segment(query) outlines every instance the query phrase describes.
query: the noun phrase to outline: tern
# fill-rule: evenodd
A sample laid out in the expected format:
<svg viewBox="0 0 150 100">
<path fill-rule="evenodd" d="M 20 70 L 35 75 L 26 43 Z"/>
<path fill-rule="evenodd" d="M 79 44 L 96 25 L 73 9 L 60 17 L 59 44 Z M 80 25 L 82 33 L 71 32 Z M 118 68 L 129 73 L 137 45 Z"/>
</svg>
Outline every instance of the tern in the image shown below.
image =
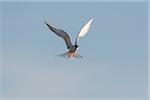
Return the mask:
<svg viewBox="0 0 150 100">
<path fill-rule="evenodd" d="M 76 38 L 75 44 L 73 45 L 71 41 L 70 37 L 68 33 L 52 24 L 50 24 L 45 21 L 44 22 L 49 29 L 58 36 L 62 38 L 65 42 L 67 47 L 67 49 L 69 49 L 69 51 L 67 51 L 67 52 L 60 55 L 61 56 L 69 58 L 79 58 L 83 56 L 80 56 L 77 52 L 78 47 L 79 49 L 79 43 L 78 43 L 80 38 L 84 37 L 88 32 L 90 28 L 93 21 L 93 18 L 92 18 L 86 23 L 85 24 L 81 29 Z"/>
</svg>

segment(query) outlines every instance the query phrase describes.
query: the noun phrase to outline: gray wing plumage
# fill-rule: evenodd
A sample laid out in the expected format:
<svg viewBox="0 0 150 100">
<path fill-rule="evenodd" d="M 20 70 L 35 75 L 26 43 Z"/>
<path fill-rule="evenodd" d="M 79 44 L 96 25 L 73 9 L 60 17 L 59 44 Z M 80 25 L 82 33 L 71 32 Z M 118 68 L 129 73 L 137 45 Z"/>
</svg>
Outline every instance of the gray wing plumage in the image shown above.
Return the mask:
<svg viewBox="0 0 150 100">
<path fill-rule="evenodd" d="M 73 46 L 71 42 L 71 40 L 69 36 L 64 30 L 57 28 L 53 25 L 51 25 L 46 22 L 45 23 L 51 31 L 52 31 L 57 35 L 62 38 L 63 38 L 66 44 L 68 49 L 72 48 Z"/>
</svg>

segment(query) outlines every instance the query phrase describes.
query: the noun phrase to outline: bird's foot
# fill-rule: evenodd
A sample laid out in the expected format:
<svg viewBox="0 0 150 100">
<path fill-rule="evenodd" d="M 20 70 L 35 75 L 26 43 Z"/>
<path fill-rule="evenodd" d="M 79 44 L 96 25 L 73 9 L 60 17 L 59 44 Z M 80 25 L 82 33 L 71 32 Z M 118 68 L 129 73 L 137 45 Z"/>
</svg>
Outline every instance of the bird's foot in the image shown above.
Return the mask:
<svg viewBox="0 0 150 100">
<path fill-rule="evenodd" d="M 84 58 L 81 56 L 76 52 L 68 52 L 68 58 Z"/>
<path fill-rule="evenodd" d="M 68 52 L 61 54 L 58 55 L 58 56 L 66 58 L 72 58 L 70 59 L 75 58 L 80 58 L 78 59 L 83 58 L 83 57 L 76 52 L 71 53 L 71 52 L 68 51 Z"/>
</svg>

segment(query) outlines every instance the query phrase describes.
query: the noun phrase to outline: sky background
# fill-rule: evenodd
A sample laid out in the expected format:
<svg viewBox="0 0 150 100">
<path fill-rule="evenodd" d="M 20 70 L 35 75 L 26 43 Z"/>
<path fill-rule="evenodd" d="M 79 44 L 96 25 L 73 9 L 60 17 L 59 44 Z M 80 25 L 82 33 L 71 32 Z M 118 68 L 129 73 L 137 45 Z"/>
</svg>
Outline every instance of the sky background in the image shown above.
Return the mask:
<svg viewBox="0 0 150 100">
<path fill-rule="evenodd" d="M 147 11 L 148 7 L 147 2 L 74 2 L 28 2 L 21 3 L 13 2 L 1 3 L 2 7 L 2 38 L 3 58 L 2 85 L 1 90 L 4 98 L 77 98 L 93 98 L 108 98 L 111 100 L 115 98 L 128 99 L 133 98 L 131 99 L 147 100 L 148 93 L 148 72 L 147 49 L 148 17 Z M 79 52 L 85 59 L 66 59 L 55 56 L 67 51 L 64 41 L 51 32 L 44 24 L 43 20 L 51 22 L 60 27 L 70 34 L 73 43 L 76 37 L 76 36 L 82 27 L 92 16 L 94 19 L 92 26 L 86 37 L 80 40 L 80 45 Z"/>
</svg>

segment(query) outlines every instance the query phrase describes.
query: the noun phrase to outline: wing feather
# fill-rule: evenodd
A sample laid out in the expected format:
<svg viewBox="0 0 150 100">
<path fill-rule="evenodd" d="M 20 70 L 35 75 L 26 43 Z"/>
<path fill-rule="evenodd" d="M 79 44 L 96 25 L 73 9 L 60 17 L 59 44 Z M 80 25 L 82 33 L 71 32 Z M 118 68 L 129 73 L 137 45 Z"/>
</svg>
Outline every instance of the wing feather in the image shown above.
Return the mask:
<svg viewBox="0 0 150 100">
<path fill-rule="evenodd" d="M 64 30 L 60 29 L 53 25 L 51 25 L 46 22 L 45 23 L 51 31 L 52 31 L 57 35 L 62 38 L 63 38 L 66 44 L 68 49 L 74 46 L 72 45 L 70 37 Z"/>
<path fill-rule="evenodd" d="M 77 36 L 75 44 L 77 45 L 78 42 L 80 38 L 84 37 L 88 32 L 90 28 L 93 21 L 93 18 L 91 18 L 83 27 L 80 31 L 78 35 Z"/>
</svg>

